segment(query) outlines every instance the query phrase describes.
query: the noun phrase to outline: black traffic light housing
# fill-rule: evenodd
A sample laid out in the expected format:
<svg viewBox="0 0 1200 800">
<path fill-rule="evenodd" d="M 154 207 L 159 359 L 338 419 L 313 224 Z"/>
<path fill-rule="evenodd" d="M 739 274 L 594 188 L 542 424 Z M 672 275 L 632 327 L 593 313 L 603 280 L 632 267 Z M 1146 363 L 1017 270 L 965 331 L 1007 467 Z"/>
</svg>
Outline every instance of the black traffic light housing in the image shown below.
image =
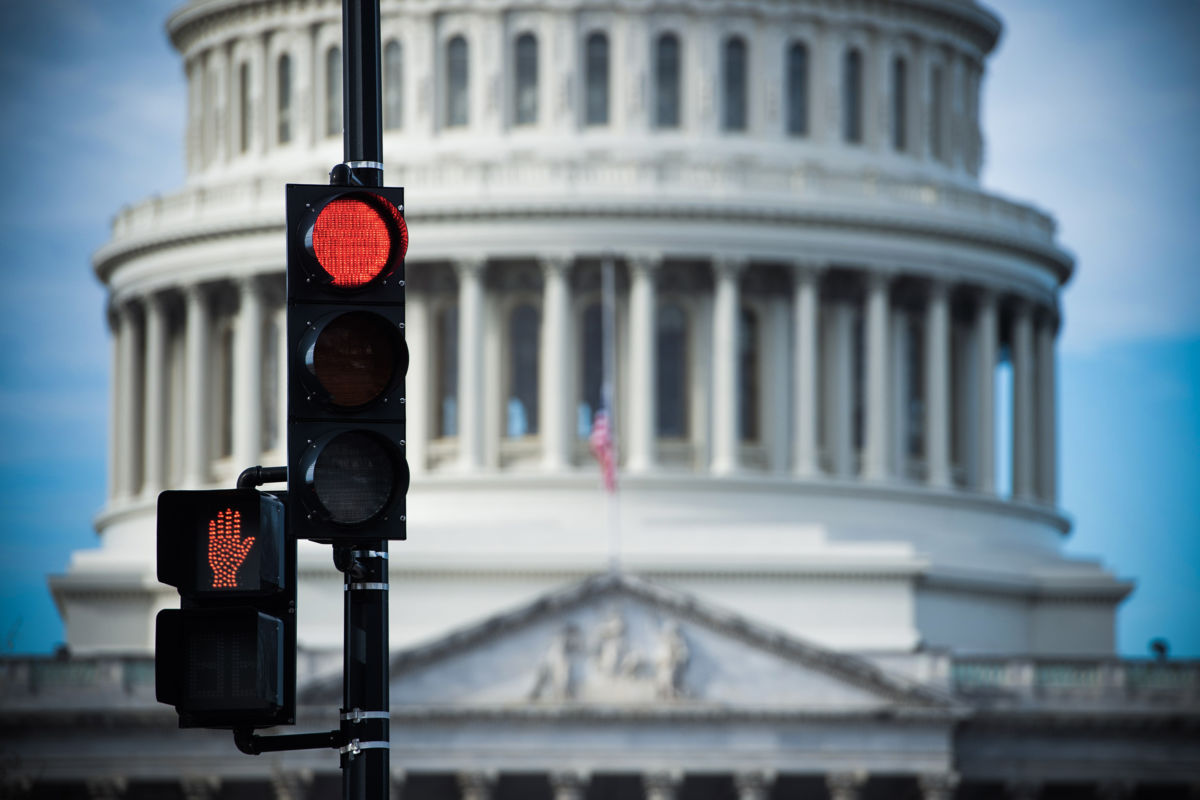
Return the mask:
<svg viewBox="0 0 1200 800">
<path fill-rule="evenodd" d="M 321 541 L 405 539 L 405 500 L 409 479 L 405 450 L 405 376 L 409 359 L 404 334 L 404 260 L 408 236 L 403 214 L 403 188 L 361 187 L 292 184 L 286 187 L 287 242 L 288 434 L 289 517 L 293 536 Z"/>
<path fill-rule="evenodd" d="M 296 542 L 286 535 L 286 505 L 273 495 L 250 489 L 205 491 L 167 491 L 159 495 L 157 525 L 158 581 L 178 588 L 182 607 L 160 611 L 156 619 L 155 671 L 157 700 L 177 707 L 180 727 L 259 728 L 295 723 L 296 584 Z"/>
</svg>

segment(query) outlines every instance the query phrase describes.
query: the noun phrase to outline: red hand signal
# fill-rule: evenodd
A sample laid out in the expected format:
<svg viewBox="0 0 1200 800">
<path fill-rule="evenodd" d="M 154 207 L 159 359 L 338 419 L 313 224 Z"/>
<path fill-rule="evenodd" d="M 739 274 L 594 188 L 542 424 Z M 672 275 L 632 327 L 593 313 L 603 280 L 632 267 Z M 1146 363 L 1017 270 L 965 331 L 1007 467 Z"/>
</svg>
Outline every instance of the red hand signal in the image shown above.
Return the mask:
<svg viewBox="0 0 1200 800">
<path fill-rule="evenodd" d="M 237 588 L 237 572 L 254 543 L 255 537 L 240 538 L 240 512 L 229 509 L 218 513 L 215 520 L 209 522 L 209 564 L 213 572 L 213 588 Z"/>
</svg>

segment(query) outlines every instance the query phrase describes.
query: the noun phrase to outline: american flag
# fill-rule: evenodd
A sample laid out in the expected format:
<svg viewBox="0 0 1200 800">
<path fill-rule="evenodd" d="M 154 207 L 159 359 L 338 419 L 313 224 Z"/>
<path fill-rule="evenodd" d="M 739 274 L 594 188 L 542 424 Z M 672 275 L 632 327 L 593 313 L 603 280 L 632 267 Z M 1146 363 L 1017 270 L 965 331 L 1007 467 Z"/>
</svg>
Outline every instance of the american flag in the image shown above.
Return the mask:
<svg viewBox="0 0 1200 800">
<path fill-rule="evenodd" d="M 608 412 L 604 409 L 600 409 L 595 414 L 592 429 L 588 439 L 591 452 L 600 465 L 605 488 L 610 492 L 616 492 L 616 470 L 614 445 Z"/>
</svg>

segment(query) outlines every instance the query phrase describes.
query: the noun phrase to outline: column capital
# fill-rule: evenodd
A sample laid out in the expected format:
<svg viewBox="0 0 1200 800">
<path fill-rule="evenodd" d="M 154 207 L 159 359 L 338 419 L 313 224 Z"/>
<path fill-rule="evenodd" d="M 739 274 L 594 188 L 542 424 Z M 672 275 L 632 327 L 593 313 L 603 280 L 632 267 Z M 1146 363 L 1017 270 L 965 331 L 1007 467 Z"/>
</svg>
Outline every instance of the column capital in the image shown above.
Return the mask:
<svg viewBox="0 0 1200 800">
<path fill-rule="evenodd" d="M 861 789 L 865 784 L 868 778 L 868 774 L 864 769 L 850 772 L 838 772 L 826 774 L 826 784 L 831 800 L 856 800 Z"/>
<path fill-rule="evenodd" d="M 1014 800 L 1036 800 L 1040 794 L 1042 786 L 1040 782 L 1031 779 L 1020 778 L 1007 781 L 1005 785 L 1005 790 L 1008 796 Z"/>
<path fill-rule="evenodd" d="M 468 278 L 480 278 L 487 263 L 486 257 L 482 255 L 469 255 L 458 257 L 452 260 L 452 267 L 461 281 Z"/>
<path fill-rule="evenodd" d="M 863 271 L 862 274 L 864 283 L 868 288 L 885 289 L 890 286 L 896 276 L 895 271 L 885 268 L 871 268 Z"/>
<path fill-rule="evenodd" d="M 798 259 L 791 262 L 790 266 L 795 278 L 802 279 L 815 280 L 828 270 L 829 266 L 827 262 L 810 259 Z"/>
<path fill-rule="evenodd" d="M 735 279 L 749 266 L 749 259 L 743 256 L 722 255 L 715 257 L 712 262 L 714 275 L 719 278 L 730 278 Z"/>
<path fill-rule="evenodd" d="M 591 777 L 590 772 L 583 770 L 550 771 L 548 778 L 555 800 L 581 800 L 584 796 Z"/>
<path fill-rule="evenodd" d="M 928 773 L 918 776 L 918 782 L 923 800 L 951 800 L 960 780 L 960 776 L 953 772 Z"/>
<path fill-rule="evenodd" d="M 768 796 L 777 774 L 770 770 L 761 770 L 759 771 L 741 772 L 735 773 L 733 778 L 738 800 L 765 800 Z"/>
<path fill-rule="evenodd" d="M 203 302 L 207 300 L 211 290 L 208 282 L 193 282 L 182 285 L 181 290 L 187 302 Z"/>
<path fill-rule="evenodd" d="M 497 772 L 490 771 L 466 771 L 458 773 L 457 778 L 462 800 L 489 800 L 497 780 Z"/>
<path fill-rule="evenodd" d="M 644 773 L 642 777 L 645 792 L 646 800 L 673 800 L 683 780 L 682 770 L 660 770 Z"/>
<path fill-rule="evenodd" d="M 652 275 L 662 268 L 664 259 L 661 253 L 655 252 L 643 252 L 630 255 L 627 259 L 628 266 L 633 274 L 647 274 Z"/>
<path fill-rule="evenodd" d="M 262 276 L 257 273 L 251 274 L 241 275 L 235 278 L 235 284 L 238 288 L 239 292 L 243 294 L 249 293 L 253 293 L 257 296 L 262 297 L 267 292 L 261 278 Z"/>
<path fill-rule="evenodd" d="M 538 256 L 537 261 L 542 270 L 544 277 L 548 278 L 552 276 L 565 276 L 569 271 L 574 262 L 574 256 L 564 253 L 556 253 Z"/>
<path fill-rule="evenodd" d="M 947 300 L 953 288 L 953 284 L 950 280 L 939 277 L 930 277 L 927 282 L 927 296 L 932 300 Z"/>
<path fill-rule="evenodd" d="M 221 787 L 221 779 L 214 775 L 186 775 L 179 779 L 180 789 L 185 800 L 211 800 L 219 794 Z"/>
</svg>

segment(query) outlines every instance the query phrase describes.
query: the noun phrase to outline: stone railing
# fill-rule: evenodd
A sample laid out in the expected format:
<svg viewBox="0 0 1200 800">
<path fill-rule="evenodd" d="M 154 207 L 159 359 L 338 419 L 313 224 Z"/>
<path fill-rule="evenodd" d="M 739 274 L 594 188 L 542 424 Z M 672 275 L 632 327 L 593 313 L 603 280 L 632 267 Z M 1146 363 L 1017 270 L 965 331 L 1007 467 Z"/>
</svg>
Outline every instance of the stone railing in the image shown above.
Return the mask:
<svg viewBox="0 0 1200 800">
<path fill-rule="evenodd" d="M 1022 702 L 1052 702 L 1057 699 L 1090 700 L 1105 704 L 1148 703 L 1200 707 L 1200 661 L 1162 660 L 983 658 L 955 658 L 950 672 L 954 691 L 963 696 L 1005 698 Z"/>
<path fill-rule="evenodd" d="M 843 211 L 894 214 L 913 219 L 928 216 L 1053 248 L 1055 221 L 1036 209 L 969 187 L 892 175 L 875 171 L 836 171 L 812 164 L 800 164 L 791 169 L 755 162 L 692 163 L 667 159 L 599 161 L 551 160 L 472 162 L 435 159 L 427 163 L 389 165 L 389 184 L 428 187 L 413 214 L 469 211 L 466 205 L 501 202 L 511 210 L 514 204 L 545 207 L 580 203 L 590 209 L 630 199 L 661 204 L 666 208 L 712 206 L 757 209 L 774 216 L 792 211 Z M 230 217 L 246 223 L 248 216 L 282 224 L 282 177 L 260 175 L 244 180 L 208 186 L 194 186 L 122 209 L 113 220 L 113 239 L 106 249 L 132 239 L 152 238 Z M 288 179 L 323 182 L 323 175 L 314 170 L 311 175 L 290 174 Z"/>
</svg>

